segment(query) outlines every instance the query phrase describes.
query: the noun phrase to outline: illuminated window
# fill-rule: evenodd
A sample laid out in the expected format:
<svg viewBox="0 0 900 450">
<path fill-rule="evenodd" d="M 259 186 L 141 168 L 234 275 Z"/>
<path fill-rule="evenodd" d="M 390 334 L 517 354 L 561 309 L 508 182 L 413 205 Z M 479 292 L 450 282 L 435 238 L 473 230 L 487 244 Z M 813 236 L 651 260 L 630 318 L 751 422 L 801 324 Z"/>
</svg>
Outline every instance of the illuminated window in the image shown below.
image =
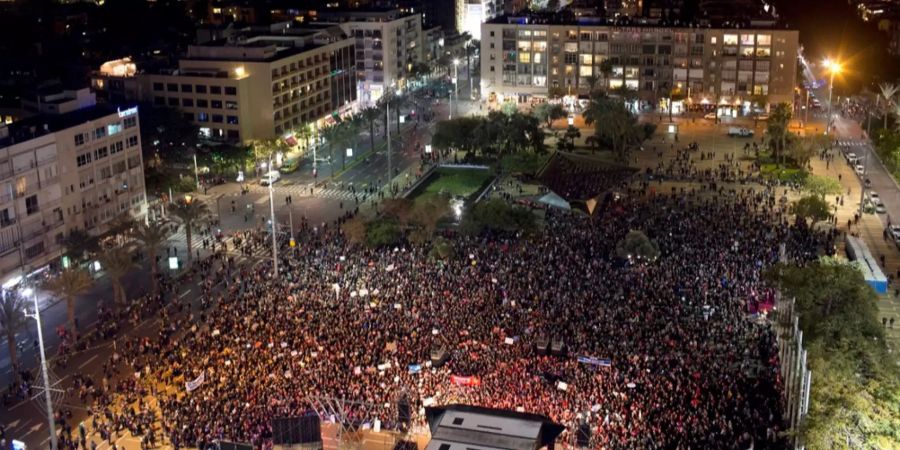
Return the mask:
<svg viewBox="0 0 900 450">
<path fill-rule="evenodd" d="M 756 35 L 756 41 L 757 45 L 763 46 L 767 46 L 771 45 L 771 35 Z"/>
<path fill-rule="evenodd" d="M 741 33 L 740 38 L 741 45 L 747 45 L 751 46 L 754 45 L 755 39 L 755 35 L 751 34 L 742 34 Z"/>
<path fill-rule="evenodd" d="M 581 54 L 580 57 L 580 63 L 584 65 L 592 65 L 593 63 L 593 55 L 591 54 Z"/>
<path fill-rule="evenodd" d="M 723 37 L 723 41 L 724 45 L 737 45 L 738 43 L 738 35 L 734 34 L 725 34 Z"/>
<path fill-rule="evenodd" d="M 530 53 L 525 52 L 527 53 L 520 53 L 519 56 L 519 62 L 522 63 L 526 63 L 524 64 L 530 63 Z"/>
<path fill-rule="evenodd" d="M 518 50 L 521 51 L 530 51 L 532 46 L 530 41 L 518 41 Z"/>
</svg>

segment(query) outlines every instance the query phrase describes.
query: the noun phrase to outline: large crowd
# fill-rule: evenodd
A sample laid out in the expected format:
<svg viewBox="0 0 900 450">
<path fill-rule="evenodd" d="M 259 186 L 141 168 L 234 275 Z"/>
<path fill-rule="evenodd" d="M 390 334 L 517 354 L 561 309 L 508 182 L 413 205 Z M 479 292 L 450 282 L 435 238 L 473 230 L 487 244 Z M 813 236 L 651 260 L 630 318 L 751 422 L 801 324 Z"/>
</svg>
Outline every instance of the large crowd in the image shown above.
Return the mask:
<svg viewBox="0 0 900 450">
<path fill-rule="evenodd" d="M 318 396 L 340 398 L 373 405 L 385 427 L 398 427 L 396 401 L 408 395 L 416 424 L 423 424 L 422 407 L 427 404 L 463 403 L 545 414 L 572 430 L 583 422 L 591 426 L 593 447 L 609 449 L 684 449 L 781 448 L 784 425 L 775 338 L 770 327 L 749 313 L 772 299 L 760 273 L 777 260 L 782 242 L 790 259 L 803 262 L 831 249 L 832 236 L 791 223 L 777 210 L 775 191 L 677 192 L 650 195 L 645 187 L 625 190 L 599 221 L 555 210 L 546 212 L 544 231 L 537 237 L 489 236 L 452 236 L 455 254 L 444 262 L 428 257 L 428 247 L 410 245 L 374 250 L 348 244 L 336 225 L 303 226 L 297 247 L 281 253 L 278 277 L 272 277 L 270 264 L 240 265 L 224 255 L 201 263 L 195 273 L 203 280 L 200 310 L 173 295 L 156 337 L 121 342 L 112 359 L 103 365 L 103 380 L 82 380 L 86 396 L 94 401 L 92 428 L 109 440 L 126 429 L 144 437 L 147 447 L 164 440 L 177 448 L 199 446 L 224 438 L 266 447 L 272 443 L 271 418 L 301 415 L 315 406 L 309 399 Z M 650 265 L 630 265 L 616 257 L 616 243 L 631 229 L 641 229 L 660 246 L 660 258 Z M 538 335 L 565 341 L 567 356 L 540 355 L 534 346 Z M 447 347 L 451 359 L 441 368 L 430 366 L 431 349 Z M 265 238 L 246 237 L 237 250 L 267 245 Z M 578 363 L 577 355 L 609 360 L 609 367 Z M 367 420 L 363 410 L 344 410 L 345 420 Z M 573 432 L 561 438 L 571 443 Z"/>
</svg>

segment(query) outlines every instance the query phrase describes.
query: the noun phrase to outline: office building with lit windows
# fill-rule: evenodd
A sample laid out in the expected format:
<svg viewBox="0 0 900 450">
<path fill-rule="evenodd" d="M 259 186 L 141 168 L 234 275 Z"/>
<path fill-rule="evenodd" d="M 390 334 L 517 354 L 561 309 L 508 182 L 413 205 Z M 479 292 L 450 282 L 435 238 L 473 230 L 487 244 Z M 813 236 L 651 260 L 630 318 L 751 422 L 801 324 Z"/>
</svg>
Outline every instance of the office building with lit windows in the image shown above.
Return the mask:
<svg viewBox="0 0 900 450">
<path fill-rule="evenodd" d="M 792 101 L 797 68 L 798 31 L 774 28 L 774 23 L 763 22 L 756 28 L 684 28 L 655 26 L 652 19 L 644 19 L 642 26 L 612 26 L 605 19 L 585 17 L 572 18 L 570 22 L 557 22 L 536 16 L 504 16 L 482 25 L 481 56 L 482 92 L 494 100 L 528 101 L 532 99 L 562 98 L 569 104 L 588 97 L 592 80 L 596 90 L 614 90 L 625 87 L 638 93 L 635 107 L 645 110 L 668 111 L 669 98 L 682 99 L 671 103 L 675 113 L 689 106 L 700 106 L 713 110 L 718 105 L 721 114 L 735 115 L 748 113 L 754 105 L 767 105 Z"/>
<path fill-rule="evenodd" d="M 402 89 L 406 78 L 413 64 L 424 61 L 425 53 L 423 42 L 422 15 L 417 13 L 405 13 L 398 9 L 350 9 L 346 10 L 323 10 L 318 15 L 320 21 L 339 24 L 355 43 L 355 62 L 359 96 L 359 103 L 372 106 L 389 88 Z"/>
<path fill-rule="evenodd" d="M 51 263 L 60 264 L 64 252 L 63 239 L 74 230 L 82 230 L 92 235 L 99 235 L 108 231 L 112 219 L 125 214 L 137 219 L 147 213 L 140 134 L 137 108 L 118 109 L 105 105 L 97 105 L 80 96 L 81 108 L 55 113 L 43 113 L 0 127 L 0 279 L 4 286 L 13 284 L 22 276 L 44 268 Z"/>
<path fill-rule="evenodd" d="M 236 33 L 226 38 L 200 45 L 190 46 L 175 68 L 142 72 L 140 66 L 122 76 L 102 71 L 94 74 L 93 86 L 111 88 L 133 76 L 137 78 L 136 92 L 125 90 L 127 101 L 132 95 L 154 105 L 181 109 L 185 119 L 196 124 L 206 139 L 241 142 L 287 136 L 300 127 L 322 126 L 355 108 L 357 95 L 354 43 L 336 26 L 295 27 L 289 22 L 272 25 L 261 31 L 257 27 Z"/>
</svg>

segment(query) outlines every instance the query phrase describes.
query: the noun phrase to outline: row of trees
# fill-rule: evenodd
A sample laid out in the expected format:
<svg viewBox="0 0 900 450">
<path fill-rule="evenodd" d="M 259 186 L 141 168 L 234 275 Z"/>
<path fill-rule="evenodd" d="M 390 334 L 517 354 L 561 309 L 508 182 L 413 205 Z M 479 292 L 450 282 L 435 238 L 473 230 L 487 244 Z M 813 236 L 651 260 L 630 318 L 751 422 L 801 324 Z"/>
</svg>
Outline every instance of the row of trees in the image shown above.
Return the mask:
<svg viewBox="0 0 900 450">
<path fill-rule="evenodd" d="M 594 135 L 587 137 L 587 143 L 596 150 L 601 147 L 610 148 L 620 161 L 626 161 L 628 152 L 653 135 L 656 128 L 654 124 L 640 124 L 634 114 L 629 110 L 621 99 L 612 98 L 602 93 L 592 95 L 591 99 L 583 114 L 586 124 L 594 126 Z"/>
<path fill-rule="evenodd" d="M 170 210 L 181 225 L 164 220 L 153 222 L 134 222 L 124 218 L 118 219 L 115 228 L 126 238 L 106 247 L 101 246 L 97 238 L 77 232 L 67 238 L 68 250 L 73 259 L 73 264 L 47 280 L 41 288 L 66 302 L 67 318 L 67 327 L 77 340 L 79 331 L 76 325 L 75 312 L 78 300 L 94 286 L 94 277 L 81 265 L 82 261 L 96 259 L 109 278 L 114 307 L 122 308 L 127 305 L 128 299 L 124 286 L 124 277 L 133 270 L 139 268 L 139 263 L 134 259 L 135 250 L 139 249 L 147 254 L 151 273 L 151 288 L 154 295 L 160 292 L 157 256 L 159 252 L 179 226 L 184 226 L 188 250 L 192 247 L 192 232 L 198 229 L 209 215 L 208 207 L 204 203 L 195 201 L 175 203 Z M 17 290 L 5 291 L 0 299 L 0 326 L 5 334 L 13 367 L 18 365 L 15 336 L 26 323 L 25 311 L 31 300 L 26 298 Z M 187 263 L 191 265 L 192 253 L 187 251 Z"/>
<path fill-rule="evenodd" d="M 467 116 L 439 122 L 432 138 L 432 143 L 436 148 L 461 150 L 476 155 L 495 158 L 499 160 L 504 156 L 523 150 L 541 152 L 545 151 L 544 140 L 545 136 L 538 119 L 532 115 L 522 113 L 517 111 L 508 112 L 492 111 L 486 116 Z"/>
<path fill-rule="evenodd" d="M 804 346 L 808 352 L 808 365 L 813 374 L 809 413 L 800 430 L 803 444 L 809 449 L 896 449 L 900 438 L 900 373 L 885 343 L 885 330 L 878 317 L 877 296 L 866 283 L 860 271 L 850 263 L 840 262 L 830 257 L 805 266 L 776 266 L 766 276 L 779 287 L 784 296 L 795 299 Z"/>
</svg>

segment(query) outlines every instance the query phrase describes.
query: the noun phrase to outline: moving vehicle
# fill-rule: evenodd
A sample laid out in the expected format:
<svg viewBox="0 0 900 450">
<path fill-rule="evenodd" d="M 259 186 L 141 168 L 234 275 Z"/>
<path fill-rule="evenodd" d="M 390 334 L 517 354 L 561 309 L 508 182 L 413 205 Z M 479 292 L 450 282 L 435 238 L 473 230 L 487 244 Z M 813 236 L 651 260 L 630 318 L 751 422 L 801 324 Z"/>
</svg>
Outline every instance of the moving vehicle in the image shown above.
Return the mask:
<svg viewBox="0 0 900 450">
<path fill-rule="evenodd" d="M 299 167 L 299 158 L 297 159 L 289 160 L 279 168 L 279 172 L 283 174 L 294 173 Z"/>
<path fill-rule="evenodd" d="M 260 179 L 260 185 L 266 186 L 276 183 L 280 178 L 280 173 L 276 170 L 272 170 L 263 175 Z"/>
<path fill-rule="evenodd" d="M 897 245 L 899 249 L 900 247 L 900 225 L 893 224 L 888 227 L 888 231 L 890 232 L 891 236 L 894 241 L 895 245 Z"/>
<path fill-rule="evenodd" d="M 857 155 L 855 153 L 851 152 L 846 154 L 846 158 L 848 163 L 852 165 L 856 164 L 856 163 L 859 159 Z"/>
<path fill-rule="evenodd" d="M 855 166 L 855 170 L 857 174 L 862 175 L 864 174 L 865 170 L 864 166 L 862 164 L 858 164 Z"/>
<path fill-rule="evenodd" d="M 713 120 L 717 119 L 716 118 L 716 114 L 715 112 L 711 112 L 704 115 L 704 119 Z"/>
<path fill-rule="evenodd" d="M 753 137 L 753 131 L 749 129 L 741 127 L 731 127 L 728 131 L 728 135 L 734 137 Z"/>
</svg>

